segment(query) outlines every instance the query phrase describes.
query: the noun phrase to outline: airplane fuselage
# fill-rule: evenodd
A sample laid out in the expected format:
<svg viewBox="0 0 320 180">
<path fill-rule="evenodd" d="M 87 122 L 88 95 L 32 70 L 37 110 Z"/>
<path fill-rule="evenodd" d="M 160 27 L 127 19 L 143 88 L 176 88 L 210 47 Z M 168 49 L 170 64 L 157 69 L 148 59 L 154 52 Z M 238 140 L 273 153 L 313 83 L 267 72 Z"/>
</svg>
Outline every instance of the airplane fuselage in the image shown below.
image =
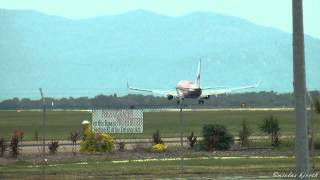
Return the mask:
<svg viewBox="0 0 320 180">
<path fill-rule="evenodd" d="M 197 86 L 194 82 L 185 80 L 178 82 L 178 84 L 176 86 L 177 92 L 178 92 L 180 97 L 187 98 L 199 98 L 201 96 L 202 92 L 201 88 Z"/>
</svg>

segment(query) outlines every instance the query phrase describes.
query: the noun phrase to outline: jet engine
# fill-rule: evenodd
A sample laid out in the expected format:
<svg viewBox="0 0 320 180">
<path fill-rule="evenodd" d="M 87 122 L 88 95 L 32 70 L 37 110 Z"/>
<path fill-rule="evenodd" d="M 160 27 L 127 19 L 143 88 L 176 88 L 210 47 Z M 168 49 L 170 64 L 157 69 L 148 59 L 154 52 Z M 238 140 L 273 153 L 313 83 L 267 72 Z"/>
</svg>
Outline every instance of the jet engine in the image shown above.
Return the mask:
<svg viewBox="0 0 320 180">
<path fill-rule="evenodd" d="M 170 100 L 174 99 L 173 98 L 173 96 L 171 95 L 167 95 L 167 99 Z"/>
</svg>

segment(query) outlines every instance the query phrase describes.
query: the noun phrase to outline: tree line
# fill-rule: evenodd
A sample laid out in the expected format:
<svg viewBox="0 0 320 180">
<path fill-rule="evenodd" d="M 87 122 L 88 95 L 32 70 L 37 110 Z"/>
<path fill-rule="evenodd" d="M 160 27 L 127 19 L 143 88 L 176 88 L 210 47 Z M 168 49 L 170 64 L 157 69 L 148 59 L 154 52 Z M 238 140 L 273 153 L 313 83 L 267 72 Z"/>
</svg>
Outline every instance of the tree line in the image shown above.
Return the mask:
<svg viewBox="0 0 320 180">
<path fill-rule="evenodd" d="M 154 96 L 150 95 L 137 95 L 131 94 L 124 96 L 118 96 L 115 94 L 111 95 L 98 95 L 94 97 L 80 97 L 76 98 L 72 97 L 66 98 L 58 98 L 46 97 L 45 100 L 47 108 L 60 109 L 83 109 L 106 108 L 156 108 L 177 107 L 177 102 L 174 100 L 169 100 L 165 97 Z M 204 105 L 198 105 L 198 100 L 189 100 L 187 99 L 183 102 L 185 106 L 198 107 L 212 107 L 216 108 L 233 107 L 244 107 L 242 108 L 251 107 L 294 107 L 294 97 L 292 93 L 281 93 L 261 91 L 262 92 L 251 92 L 235 94 L 229 94 L 217 96 L 211 96 L 210 99 L 206 100 Z M 42 102 L 40 99 L 36 100 L 32 100 L 28 98 L 12 98 L 0 102 L 0 109 L 6 110 L 25 109 L 40 109 L 42 106 Z M 309 93 L 314 101 L 320 98 L 320 91 L 313 91 Z M 310 100 L 309 95 L 306 100 Z"/>
</svg>

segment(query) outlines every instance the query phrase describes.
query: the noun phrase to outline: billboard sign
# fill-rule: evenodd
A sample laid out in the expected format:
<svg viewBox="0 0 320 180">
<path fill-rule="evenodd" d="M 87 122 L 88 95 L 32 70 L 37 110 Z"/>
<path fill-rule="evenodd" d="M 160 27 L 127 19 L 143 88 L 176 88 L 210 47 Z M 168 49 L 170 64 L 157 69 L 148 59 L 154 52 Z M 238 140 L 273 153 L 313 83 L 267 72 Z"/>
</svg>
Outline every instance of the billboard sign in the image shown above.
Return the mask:
<svg viewBox="0 0 320 180">
<path fill-rule="evenodd" d="M 92 117 L 92 124 L 93 132 L 100 133 L 142 133 L 143 131 L 143 112 L 142 110 L 132 109 L 119 109 L 121 110 L 113 109 L 96 109 L 98 110 L 93 110 Z"/>
</svg>

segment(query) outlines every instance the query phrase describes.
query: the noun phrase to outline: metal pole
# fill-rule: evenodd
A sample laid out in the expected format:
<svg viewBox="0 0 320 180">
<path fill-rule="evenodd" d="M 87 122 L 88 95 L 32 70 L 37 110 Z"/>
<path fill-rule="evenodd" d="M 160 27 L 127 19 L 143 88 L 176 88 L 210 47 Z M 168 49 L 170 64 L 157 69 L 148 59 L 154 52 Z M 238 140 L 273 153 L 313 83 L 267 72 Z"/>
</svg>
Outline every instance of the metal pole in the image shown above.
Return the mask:
<svg viewBox="0 0 320 180">
<path fill-rule="evenodd" d="M 311 151 L 310 149 L 311 156 L 312 166 L 312 170 L 316 169 L 315 168 L 314 155 L 314 124 L 313 119 L 314 107 L 314 103 L 311 95 L 308 91 L 308 95 L 310 103 L 310 111 L 309 115 L 310 113 L 309 121 L 310 125 L 311 137 L 310 144 L 311 142 Z"/>
<path fill-rule="evenodd" d="M 183 122 L 182 107 L 183 109 L 182 104 L 182 99 L 180 102 L 180 111 L 179 115 L 180 123 L 180 139 L 181 147 L 183 147 Z"/>
<path fill-rule="evenodd" d="M 308 126 L 306 110 L 306 84 L 305 71 L 304 48 L 304 42 L 303 19 L 303 13 L 302 0 L 292 0 L 292 5 L 293 27 L 293 62 L 294 84 L 295 108 L 295 123 L 296 127 L 295 136 L 295 159 L 297 178 L 300 179 L 309 179 L 305 177 L 299 177 L 299 175 L 308 173 L 309 154 L 308 147 L 308 137 L 307 128 Z"/>
<path fill-rule="evenodd" d="M 314 107 L 313 102 L 312 100 L 311 105 L 310 119 L 311 129 L 311 143 L 310 141 L 311 145 L 311 154 L 312 166 L 312 170 L 315 170 L 314 154 L 314 123 L 313 116 L 314 110 L 313 105 Z"/>
<path fill-rule="evenodd" d="M 183 151 L 183 116 L 182 112 L 183 113 L 182 109 L 183 107 L 182 102 L 183 104 L 183 99 L 180 98 L 180 104 L 179 102 L 180 110 L 179 114 L 180 124 L 180 135 L 181 151 L 182 151 L 181 156 L 181 162 L 180 166 L 181 174 L 182 176 L 184 171 L 184 166 L 183 162 L 184 164 Z"/>
<path fill-rule="evenodd" d="M 41 94 L 43 110 L 43 120 L 42 124 L 43 128 L 42 129 L 43 133 L 42 144 L 42 172 L 43 178 L 44 180 L 46 175 L 45 172 L 46 159 L 45 156 L 45 142 L 46 126 L 46 111 L 45 98 L 44 96 L 41 88 L 39 88 L 40 94 Z"/>
</svg>

